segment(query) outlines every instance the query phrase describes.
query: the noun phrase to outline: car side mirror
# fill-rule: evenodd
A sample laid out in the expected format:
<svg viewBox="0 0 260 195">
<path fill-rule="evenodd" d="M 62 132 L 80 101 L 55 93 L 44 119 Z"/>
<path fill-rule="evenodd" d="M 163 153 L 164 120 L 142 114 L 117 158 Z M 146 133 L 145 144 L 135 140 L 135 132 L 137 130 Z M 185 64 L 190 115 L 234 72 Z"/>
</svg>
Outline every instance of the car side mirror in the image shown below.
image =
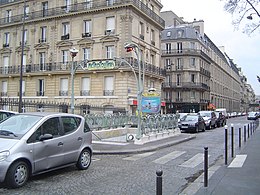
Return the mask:
<svg viewBox="0 0 260 195">
<path fill-rule="evenodd" d="M 43 141 L 46 140 L 54 138 L 53 137 L 53 135 L 51 134 L 45 134 L 40 136 L 39 137 L 39 141 Z"/>
</svg>

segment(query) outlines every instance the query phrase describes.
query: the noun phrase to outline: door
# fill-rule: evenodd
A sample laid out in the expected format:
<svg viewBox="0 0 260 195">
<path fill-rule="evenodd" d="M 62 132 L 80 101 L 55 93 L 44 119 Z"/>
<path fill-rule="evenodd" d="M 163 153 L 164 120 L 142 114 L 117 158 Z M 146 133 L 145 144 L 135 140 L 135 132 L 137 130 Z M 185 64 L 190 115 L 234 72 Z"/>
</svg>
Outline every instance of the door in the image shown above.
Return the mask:
<svg viewBox="0 0 260 195">
<path fill-rule="evenodd" d="M 62 165 L 63 164 L 64 164 L 63 158 L 64 160 L 63 147 L 63 138 L 60 134 L 60 124 L 58 116 L 47 120 L 38 128 L 34 134 L 35 138 L 35 141 L 33 145 L 33 153 L 34 167 L 34 171 L 32 172 L 37 172 L 45 170 Z M 39 141 L 39 136 L 49 134 L 53 135 L 52 139 L 45 140 L 43 141 Z"/>
</svg>

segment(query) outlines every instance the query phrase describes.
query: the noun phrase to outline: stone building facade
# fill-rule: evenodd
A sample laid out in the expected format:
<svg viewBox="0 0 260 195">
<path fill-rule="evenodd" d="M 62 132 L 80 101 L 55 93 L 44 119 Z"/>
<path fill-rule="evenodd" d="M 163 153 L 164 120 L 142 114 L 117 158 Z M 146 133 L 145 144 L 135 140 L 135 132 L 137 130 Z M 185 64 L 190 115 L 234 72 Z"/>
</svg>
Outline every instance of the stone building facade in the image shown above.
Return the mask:
<svg viewBox="0 0 260 195">
<path fill-rule="evenodd" d="M 75 105 L 97 105 L 105 108 L 123 108 L 126 112 L 135 113 L 137 96 L 137 85 L 134 73 L 138 74 L 138 64 L 137 57 L 134 52 L 126 52 L 124 47 L 126 43 L 134 43 L 140 47 L 140 63 L 145 65 L 145 74 L 144 85 L 145 91 L 150 88 L 156 88 L 161 94 L 161 85 L 165 76 L 165 71 L 161 63 L 160 49 L 161 45 L 160 33 L 164 28 L 164 20 L 159 16 L 162 5 L 159 0 L 101 0 L 97 1 L 83 0 L 26 0 L 24 5 L 24 0 L 0 0 L 0 84 L 1 98 L 19 98 L 21 70 L 22 65 L 22 90 L 23 100 L 33 100 L 41 102 L 62 102 L 70 104 L 72 87 L 71 74 L 72 59 L 70 49 L 75 48 L 78 52 L 74 59 L 75 73 L 74 86 Z M 22 37 L 24 31 L 24 42 Z"/>
</svg>

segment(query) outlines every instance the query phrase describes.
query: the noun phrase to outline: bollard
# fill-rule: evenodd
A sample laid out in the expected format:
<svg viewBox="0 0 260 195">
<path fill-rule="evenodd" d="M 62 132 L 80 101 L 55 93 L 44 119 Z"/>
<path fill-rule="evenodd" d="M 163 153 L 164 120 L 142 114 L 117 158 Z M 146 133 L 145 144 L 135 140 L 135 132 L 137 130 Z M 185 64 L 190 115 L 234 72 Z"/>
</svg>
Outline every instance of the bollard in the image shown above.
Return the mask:
<svg viewBox="0 0 260 195">
<path fill-rule="evenodd" d="M 239 128 L 239 148 L 241 148 L 241 128 Z"/>
<path fill-rule="evenodd" d="M 252 123 L 250 121 L 250 130 L 252 136 Z"/>
<path fill-rule="evenodd" d="M 231 125 L 231 156 L 233 159 L 234 155 L 234 128 L 232 123 Z"/>
<path fill-rule="evenodd" d="M 248 126 L 248 139 L 250 135 L 249 134 L 249 123 Z"/>
<path fill-rule="evenodd" d="M 244 142 L 246 142 L 246 125 L 244 125 Z"/>
<path fill-rule="evenodd" d="M 204 147 L 204 187 L 208 187 L 208 147 Z"/>
<path fill-rule="evenodd" d="M 228 126 L 226 124 L 225 126 L 225 165 L 227 165 L 228 151 L 228 129 L 227 131 Z"/>
<path fill-rule="evenodd" d="M 162 177 L 163 171 L 161 170 L 157 170 L 156 173 L 157 177 L 156 178 L 156 195 L 162 195 Z"/>
</svg>

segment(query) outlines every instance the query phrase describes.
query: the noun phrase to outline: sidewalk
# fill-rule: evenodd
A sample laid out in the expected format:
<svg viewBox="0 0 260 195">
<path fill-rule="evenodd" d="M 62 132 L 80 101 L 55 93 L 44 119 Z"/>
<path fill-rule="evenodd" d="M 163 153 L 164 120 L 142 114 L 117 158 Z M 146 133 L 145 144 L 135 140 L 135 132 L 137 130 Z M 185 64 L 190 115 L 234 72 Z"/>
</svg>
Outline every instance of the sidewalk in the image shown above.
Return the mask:
<svg viewBox="0 0 260 195">
<path fill-rule="evenodd" d="M 120 154 L 141 153 L 148 152 L 156 150 L 174 145 L 196 138 L 196 134 L 189 134 L 181 133 L 177 135 L 167 138 L 154 141 L 140 145 L 134 144 L 133 140 L 129 142 L 123 142 L 95 141 L 94 140 L 92 145 L 93 147 L 93 153 L 96 154 Z"/>
<path fill-rule="evenodd" d="M 235 159 L 237 160 L 241 157 L 246 157 L 246 161 L 235 161 L 238 163 L 234 164 L 235 160 L 230 166 L 231 161 L 226 165 L 221 166 L 213 175 L 208 182 L 208 187 L 202 187 L 195 195 L 207 195 L 211 194 L 218 195 L 230 194 L 243 195 L 249 195 L 249 194 L 253 195 L 260 194 L 260 129 L 259 127 L 247 141 L 246 144 L 238 154 L 238 150 Z"/>
</svg>

